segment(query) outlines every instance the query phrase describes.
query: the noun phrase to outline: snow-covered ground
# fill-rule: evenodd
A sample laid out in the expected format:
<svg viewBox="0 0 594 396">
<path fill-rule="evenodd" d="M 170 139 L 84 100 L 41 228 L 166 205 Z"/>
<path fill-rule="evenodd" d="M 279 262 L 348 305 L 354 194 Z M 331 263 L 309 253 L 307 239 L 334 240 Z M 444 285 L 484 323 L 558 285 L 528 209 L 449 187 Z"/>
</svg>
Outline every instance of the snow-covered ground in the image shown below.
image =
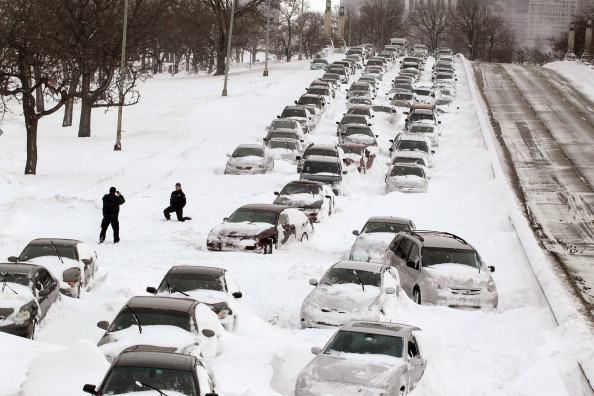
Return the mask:
<svg viewBox="0 0 594 396">
<path fill-rule="evenodd" d="M 544 65 L 544 67 L 555 71 L 563 77 L 577 90 L 584 96 L 594 102 L 594 66 L 580 62 L 558 61 L 559 62 L 554 62 Z"/>
<path fill-rule="evenodd" d="M 202 264 L 229 268 L 245 294 L 239 308 L 237 330 L 224 336 L 220 355 L 211 361 L 222 395 L 291 395 L 297 374 L 312 357 L 310 347 L 324 345 L 332 330 L 299 329 L 299 308 L 311 288 L 307 279 L 318 277 L 333 263 L 347 256 L 354 238 L 351 233 L 373 215 L 411 217 L 419 228 L 455 232 L 474 245 L 488 264 L 496 266 L 494 276 L 499 292 L 498 312 L 467 312 L 438 307 L 416 306 L 409 301 L 396 312 L 400 322 L 421 326 L 420 343 L 429 365 L 414 395 L 575 395 L 580 393 L 574 357 L 581 344 L 557 329 L 534 278 L 501 197 L 512 193 L 495 180 L 463 68 L 458 68 L 458 100 L 441 119 L 444 132 L 434 165 L 428 194 L 385 194 L 384 183 L 389 141 L 403 126 L 402 117 L 394 124 L 375 118 L 381 149 L 372 169 L 365 176 L 351 170 L 345 179 L 347 195 L 336 198 L 336 214 L 317 226 L 315 234 L 304 244 L 295 243 L 270 255 L 207 252 L 205 244 L 207 232 L 241 204 L 273 202 L 273 192 L 297 177 L 295 166 L 278 160 L 274 171 L 264 176 L 223 176 L 226 157 L 238 144 L 260 142 L 266 125 L 304 92 L 304 88 L 323 72 L 309 70 L 305 61 L 274 65 L 269 78 L 261 78 L 261 69 L 231 74 L 228 98 L 221 97 L 222 79 L 202 76 L 155 77 L 142 86 L 142 103 L 125 110 L 124 152 L 112 152 L 115 132 L 115 113 L 94 112 L 92 139 L 78 139 L 75 128 L 62 128 L 59 113 L 40 122 L 38 176 L 23 176 L 25 136 L 17 110 L 5 120 L 0 138 L 0 258 L 15 254 L 32 238 L 45 236 L 78 238 L 96 246 L 102 270 L 91 291 L 78 300 L 66 298 L 51 310 L 34 342 L 0 333 L 0 395 L 79 395 L 84 383 L 98 383 L 109 366 L 95 345 L 103 332 L 95 326 L 98 320 L 111 320 L 130 296 L 145 295 L 145 286 L 156 286 L 169 267 L 178 264 Z M 120 215 L 122 243 L 113 246 L 110 231 L 105 245 L 96 245 L 101 215 L 100 197 L 113 185 L 127 198 Z M 336 142 L 335 123 L 345 111 L 344 87 L 309 138 L 318 143 Z M 181 182 L 188 198 L 187 214 L 195 220 L 183 223 L 163 221 L 162 212 L 177 181 Z M 395 70 L 386 77 L 379 95 L 383 99 Z"/>
</svg>

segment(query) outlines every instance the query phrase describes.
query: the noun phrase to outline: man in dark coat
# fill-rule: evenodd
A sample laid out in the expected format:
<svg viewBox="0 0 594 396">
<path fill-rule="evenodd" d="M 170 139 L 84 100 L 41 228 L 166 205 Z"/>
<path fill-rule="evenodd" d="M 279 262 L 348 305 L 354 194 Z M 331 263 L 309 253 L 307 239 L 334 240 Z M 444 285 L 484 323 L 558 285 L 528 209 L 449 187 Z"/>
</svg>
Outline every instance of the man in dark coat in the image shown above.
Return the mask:
<svg viewBox="0 0 594 396">
<path fill-rule="evenodd" d="M 181 187 L 181 183 L 176 183 L 175 190 L 171 193 L 170 202 L 170 206 L 166 208 L 163 212 L 166 220 L 170 220 L 170 214 L 174 211 L 176 214 L 178 221 L 182 221 L 191 220 L 191 218 L 183 216 L 183 209 L 186 204 L 186 197 Z"/>
<path fill-rule="evenodd" d="M 105 194 L 102 199 L 103 201 L 103 219 L 101 223 L 100 243 L 104 242 L 106 235 L 107 228 L 111 225 L 114 236 L 114 243 L 118 243 L 120 241 L 119 234 L 119 219 L 118 219 L 120 207 L 125 201 L 124 197 L 117 191 L 115 187 L 110 187 L 109 194 Z"/>
</svg>

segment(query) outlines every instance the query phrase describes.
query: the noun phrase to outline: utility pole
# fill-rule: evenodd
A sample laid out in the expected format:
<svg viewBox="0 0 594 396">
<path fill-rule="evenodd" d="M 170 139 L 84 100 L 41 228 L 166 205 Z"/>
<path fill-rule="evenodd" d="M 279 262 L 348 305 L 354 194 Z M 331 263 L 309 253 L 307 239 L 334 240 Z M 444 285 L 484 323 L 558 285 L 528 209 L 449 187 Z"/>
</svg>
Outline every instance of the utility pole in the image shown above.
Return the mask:
<svg viewBox="0 0 594 396">
<path fill-rule="evenodd" d="M 300 34 L 299 53 L 298 61 L 303 59 L 303 29 L 305 21 L 304 20 L 304 0 L 301 0 L 301 15 Z"/>
<path fill-rule="evenodd" d="M 263 72 L 263 76 L 266 77 L 269 75 L 268 67 L 269 51 L 269 39 L 270 29 L 271 7 L 271 0 L 268 0 L 267 22 L 266 29 L 266 38 L 265 43 L 266 47 L 265 56 L 265 67 Z"/>
<path fill-rule="evenodd" d="M 229 71 L 231 58 L 231 47 L 233 28 L 234 20 L 235 4 L 236 0 L 232 0 L 231 13 L 229 31 L 227 46 L 226 63 L 225 68 L 224 87 L 222 92 L 222 96 L 228 96 L 227 88 Z"/>
<path fill-rule="evenodd" d="M 126 46 L 128 14 L 128 0 L 124 0 L 124 15 L 123 26 L 122 41 L 121 58 L 119 74 L 120 81 L 119 84 L 119 99 L 118 114 L 117 123 L 116 142 L 114 146 L 114 151 L 121 151 L 122 117 L 124 97 L 124 71 L 126 64 Z"/>
</svg>

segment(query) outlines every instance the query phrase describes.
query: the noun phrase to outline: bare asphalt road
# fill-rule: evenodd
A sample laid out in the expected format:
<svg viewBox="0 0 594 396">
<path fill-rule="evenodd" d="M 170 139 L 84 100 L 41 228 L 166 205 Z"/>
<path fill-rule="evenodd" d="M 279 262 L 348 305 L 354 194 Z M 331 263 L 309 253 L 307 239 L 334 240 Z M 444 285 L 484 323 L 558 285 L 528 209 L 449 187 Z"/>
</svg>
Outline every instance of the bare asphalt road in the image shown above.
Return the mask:
<svg viewBox="0 0 594 396">
<path fill-rule="evenodd" d="M 594 104 L 574 89 L 560 76 L 553 71 L 536 66 L 505 64 L 478 63 L 473 66 L 491 113 L 492 121 L 496 130 L 500 132 L 500 141 L 509 154 L 509 158 L 517 176 L 517 185 L 532 222 L 543 242 L 545 248 L 551 252 L 565 271 L 570 281 L 584 299 L 590 312 L 594 312 Z"/>
</svg>

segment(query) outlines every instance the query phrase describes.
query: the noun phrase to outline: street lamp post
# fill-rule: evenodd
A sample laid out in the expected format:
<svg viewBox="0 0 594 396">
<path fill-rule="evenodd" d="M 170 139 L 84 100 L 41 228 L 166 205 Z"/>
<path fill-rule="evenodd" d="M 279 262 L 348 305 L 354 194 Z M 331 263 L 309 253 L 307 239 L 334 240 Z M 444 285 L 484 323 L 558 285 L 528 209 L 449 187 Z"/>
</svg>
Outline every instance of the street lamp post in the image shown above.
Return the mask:
<svg viewBox="0 0 594 396">
<path fill-rule="evenodd" d="M 229 70 L 230 66 L 231 48 L 232 37 L 234 20 L 235 4 L 236 0 L 232 0 L 231 12 L 228 41 L 227 44 L 227 51 L 225 69 L 224 85 L 222 93 L 222 96 L 228 96 L 227 87 Z"/>
<path fill-rule="evenodd" d="M 268 0 L 267 22 L 266 29 L 266 38 L 265 43 L 266 47 L 265 54 L 265 65 L 263 73 L 263 76 L 266 77 L 269 75 L 268 67 L 269 51 L 269 39 L 270 29 L 271 7 L 271 0 Z"/>
<path fill-rule="evenodd" d="M 304 18 L 304 0 L 301 0 L 301 23 L 300 36 L 299 51 L 299 55 L 298 60 L 302 60 L 303 58 L 303 36 Z"/>
<path fill-rule="evenodd" d="M 121 151 L 122 118 L 124 95 L 124 72 L 126 60 L 126 46 L 128 14 L 128 0 L 124 0 L 124 14 L 123 27 L 122 40 L 121 59 L 119 73 L 120 82 L 119 83 L 119 101 L 117 123 L 116 142 L 114 146 L 114 151 Z"/>
</svg>

